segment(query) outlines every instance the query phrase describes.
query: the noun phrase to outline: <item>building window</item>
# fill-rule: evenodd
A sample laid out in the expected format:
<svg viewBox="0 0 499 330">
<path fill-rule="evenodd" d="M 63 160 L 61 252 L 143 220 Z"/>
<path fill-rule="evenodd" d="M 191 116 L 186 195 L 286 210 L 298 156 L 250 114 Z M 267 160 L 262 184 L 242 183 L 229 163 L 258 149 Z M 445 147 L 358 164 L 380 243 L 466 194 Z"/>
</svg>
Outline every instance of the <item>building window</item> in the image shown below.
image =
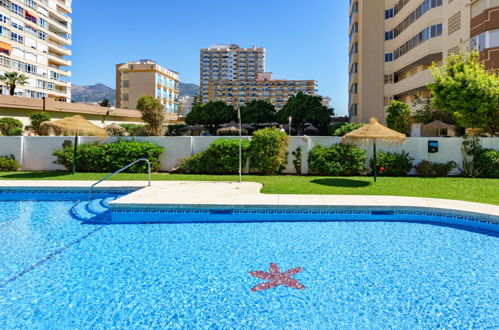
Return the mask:
<svg viewBox="0 0 499 330">
<path fill-rule="evenodd" d="M 357 103 L 356 105 L 355 103 L 351 105 L 349 109 L 349 116 L 352 117 L 357 116 Z"/>
<path fill-rule="evenodd" d="M 393 55 L 395 54 L 391 53 L 386 53 L 385 56 L 384 60 L 385 62 L 389 62 L 393 61 L 394 57 Z"/>
<path fill-rule="evenodd" d="M 11 8 L 12 12 L 14 12 L 14 13 L 19 15 L 24 16 L 24 9 L 20 6 L 16 4 L 12 3 L 12 7 Z"/>
<path fill-rule="evenodd" d="M 394 31 L 392 30 L 390 31 L 385 32 L 385 41 L 390 40 L 392 40 L 394 37 Z"/>
<path fill-rule="evenodd" d="M 385 75 L 384 78 L 384 84 L 392 84 L 394 82 L 393 75 L 394 74 L 389 74 L 391 75 Z"/>
<path fill-rule="evenodd" d="M 13 32 L 11 34 L 11 40 L 22 44 L 23 42 L 24 44 L 24 38 L 23 36 Z"/>
<path fill-rule="evenodd" d="M 393 17 L 394 15 L 394 9 L 392 8 L 385 10 L 385 19 L 388 19 Z"/>
</svg>

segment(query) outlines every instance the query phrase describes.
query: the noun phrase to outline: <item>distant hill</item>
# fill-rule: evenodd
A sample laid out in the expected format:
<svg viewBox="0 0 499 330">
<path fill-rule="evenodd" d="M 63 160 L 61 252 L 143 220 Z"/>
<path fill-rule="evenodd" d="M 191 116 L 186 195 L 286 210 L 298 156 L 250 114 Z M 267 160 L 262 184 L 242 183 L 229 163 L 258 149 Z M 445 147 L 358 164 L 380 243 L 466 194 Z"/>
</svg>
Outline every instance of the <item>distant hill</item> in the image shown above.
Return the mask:
<svg viewBox="0 0 499 330">
<path fill-rule="evenodd" d="M 101 102 L 105 98 L 109 99 L 113 105 L 116 99 L 115 93 L 115 89 L 100 83 L 89 86 L 82 86 L 74 84 L 72 86 L 72 100 L 75 102 L 84 102 L 88 103 Z M 180 83 L 180 96 L 192 96 L 195 94 L 199 94 L 199 86 L 195 84 L 187 83 Z"/>
</svg>

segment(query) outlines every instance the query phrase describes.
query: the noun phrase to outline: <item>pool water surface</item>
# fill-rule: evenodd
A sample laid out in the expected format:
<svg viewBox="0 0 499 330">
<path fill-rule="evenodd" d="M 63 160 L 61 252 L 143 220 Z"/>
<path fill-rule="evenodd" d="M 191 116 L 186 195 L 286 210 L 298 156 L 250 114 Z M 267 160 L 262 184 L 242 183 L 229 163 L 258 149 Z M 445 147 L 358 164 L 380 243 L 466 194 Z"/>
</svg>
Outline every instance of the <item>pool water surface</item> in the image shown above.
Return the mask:
<svg viewBox="0 0 499 330">
<path fill-rule="evenodd" d="M 210 223 L 99 225 L 84 224 L 72 218 L 69 212 L 76 201 L 0 201 L 0 322 L 2 329 L 31 328 L 137 328 L 141 327 L 216 328 L 436 328 L 499 328 L 499 242 L 497 234 L 421 223 L 368 221 L 228 223 Z M 279 267 L 281 273 L 293 268 L 303 268 L 289 276 L 305 288 L 282 285 L 254 292 L 250 289 L 271 279 L 253 277 L 249 272 L 261 271 L 268 274 L 271 262 Z"/>
</svg>

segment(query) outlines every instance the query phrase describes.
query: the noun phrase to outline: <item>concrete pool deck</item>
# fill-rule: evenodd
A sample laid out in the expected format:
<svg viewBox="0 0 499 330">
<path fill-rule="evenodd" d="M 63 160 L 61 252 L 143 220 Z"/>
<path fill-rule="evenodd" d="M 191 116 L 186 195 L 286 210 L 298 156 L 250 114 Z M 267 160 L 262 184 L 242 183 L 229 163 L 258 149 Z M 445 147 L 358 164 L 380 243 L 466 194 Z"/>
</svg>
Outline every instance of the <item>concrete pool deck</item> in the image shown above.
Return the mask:
<svg viewBox="0 0 499 330">
<path fill-rule="evenodd" d="M 145 187 L 144 181 L 107 181 L 98 185 L 97 189 L 128 188 L 142 188 L 116 200 L 111 203 L 112 208 L 193 208 L 206 209 L 261 208 L 284 209 L 300 208 L 321 209 L 349 208 L 358 209 L 366 208 L 377 209 L 395 209 L 404 208 L 419 209 L 429 211 L 446 211 L 480 215 L 496 223 L 499 218 L 499 206 L 495 205 L 453 200 L 415 197 L 361 195 L 300 195 L 278 194 L 264 194 L 260 193 L 262 187 L 261 183 L 245 182 L 241 183 L 235 182 L 176 181 L 153 181 L 150 187 Z M 69 189 L 88 188 L 96 181 L 83 181 L 1 180 L 0 189 L 15 189 L 28 188 L 39 189 L 62 188 Z"/>
</svg>

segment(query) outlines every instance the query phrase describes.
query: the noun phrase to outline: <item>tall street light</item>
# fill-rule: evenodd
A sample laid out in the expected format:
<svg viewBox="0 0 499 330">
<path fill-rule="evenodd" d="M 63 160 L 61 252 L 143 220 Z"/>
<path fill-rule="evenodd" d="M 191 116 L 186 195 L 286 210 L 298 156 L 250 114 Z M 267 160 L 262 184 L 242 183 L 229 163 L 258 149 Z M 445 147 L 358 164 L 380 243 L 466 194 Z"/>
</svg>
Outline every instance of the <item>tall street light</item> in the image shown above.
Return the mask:
<svg viewBox="0 0 499 330">
<path fill-rule="evenodd" d="M 288 128 L 289 134 L 287 135 L 291 136 L 291 128 L 292 120 L 292 116 L 289 116 L 288 120 L 289 120 Z"/>
<path fill-rule="evenodd" d="M 242 123 L 240 109 L 238 105 L 237 109 L 239 124 L 239 183 L 242 183 Z"/>
</svg>

